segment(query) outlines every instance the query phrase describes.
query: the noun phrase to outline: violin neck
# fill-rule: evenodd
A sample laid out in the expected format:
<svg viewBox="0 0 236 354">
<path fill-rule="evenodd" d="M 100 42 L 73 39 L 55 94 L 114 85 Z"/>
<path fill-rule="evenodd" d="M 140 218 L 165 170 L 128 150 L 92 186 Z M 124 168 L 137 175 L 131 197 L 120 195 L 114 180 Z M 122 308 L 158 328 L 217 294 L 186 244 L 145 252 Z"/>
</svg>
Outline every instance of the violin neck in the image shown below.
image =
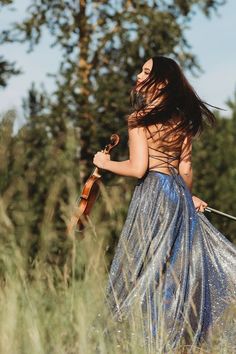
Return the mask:
<svg viewBox="0 0 236 354">
<path fill-rule="evenodd" d="M 95 167 L 92 173 L 93 176 L 100 178 L 101 176 L 99 172 L 99 171 L 98 167 Z"/>
</svg>

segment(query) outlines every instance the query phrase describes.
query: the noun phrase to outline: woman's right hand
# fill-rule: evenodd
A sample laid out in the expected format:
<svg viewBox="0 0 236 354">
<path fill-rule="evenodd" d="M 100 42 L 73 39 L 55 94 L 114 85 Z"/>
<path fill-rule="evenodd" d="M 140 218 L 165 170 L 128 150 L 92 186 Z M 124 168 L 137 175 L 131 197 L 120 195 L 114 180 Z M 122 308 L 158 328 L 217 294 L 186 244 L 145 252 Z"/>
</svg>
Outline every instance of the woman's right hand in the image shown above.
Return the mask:
<svg viewBox="0 0 236 354">
<path fill-rule="evenodd" d="M 205 208 L 209 205 L 206 202 L 195 196 L 192 196 L 192 198 L 196 211 L 204 212 Z"/>
</svg>

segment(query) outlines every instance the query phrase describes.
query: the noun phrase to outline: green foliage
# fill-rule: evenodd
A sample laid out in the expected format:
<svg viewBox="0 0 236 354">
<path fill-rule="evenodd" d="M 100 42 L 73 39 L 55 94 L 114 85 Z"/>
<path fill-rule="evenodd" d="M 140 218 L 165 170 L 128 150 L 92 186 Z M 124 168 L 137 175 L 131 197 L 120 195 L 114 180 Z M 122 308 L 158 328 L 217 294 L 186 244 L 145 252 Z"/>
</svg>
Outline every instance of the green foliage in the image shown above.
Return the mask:
<svg viewBox="0 0 236 354">
<path fill-rule="evenodd" d="M 49 96 L 45 91 L 39 92 L 33 84 L 24 102 L 26 124 L 14 136 L 13 131 L 13 120 L 8 117 L 2 120 L 1 161 L 2 159 L 0 186 L 4 201 L 7 224 L 14 228 L 19 242 L 32 262 L 41 249 L 47 249 L 45 257 L 51 259 L 60 259 L 59 263 L 64 265 L 69 248 L 65 234 L 66 222 L 70 215 L 72 206 L 84 181 L 91 171 L 93 154 L 107 144 L 111 133 L 118 132 L 122 137 L 120 146 L 112 154 L 112 158 L 122 160 L 128 157 L 127 130 L 125 116 L 128 112 L 130 88 L 135 79 L 135 74 L 145 58 L 158 54 L 172 54 L 186 69 L 193 70 L 199 68 L 195 56 L 191 53 L 185 38 L 185 29 L 198 7 L 208 16 L 221 5 L 218 1 L 154 1 L 150 2 L 138 1 L 86 1 L 86 2 L 38 0 L 30 3 L 25 19 L 2 32 L 0 42 L 28 42 L 30 51 L 41 40 L 44 27 L 48 29 L 56 45 L 60 46 L 63 54 L 59 73 L 56 77 L 57 87 L 53 95 Z M 233 160 L 232 131 L 235 120 L 226 121 L 219 117 L 219 121 L 228 137 L 228 155 L 223 160 L 220 156 L 225 136 L 218 134 L 215 140 L 213 131 L 206 133 L 196 145 L 196 165 L 204 166 L 204 170 L 195 167 L 196 175 L 195 182 L 196 192 L 206 198 L 213 207 L 221 207 L 224 202 L 224 211 L 233 213 L 234 198 L 229 198 L 234 188 L 233 183 L 225 185 L 227 180 L 233 181 L 235 171 L 228 164 Z M 104 172 L 104 184 L 111 187 L 110 198 L 114 198 L 114 190 L 122 192 L 117 200 L 117 213 L 110 218 L 104 209 L 100 213 L 106 225 L 104 229 L 114 240 L 110 249 L 110 256 L 120 230 L 116 224 L 117 220 L 124 220 L 133 184 L 132 178 L 126 184 L 122 178 Z M 232 222 L 225 229 L 232 239 L 235 228 Z M 221 176 L 215 184 L 214 172 L 219 176 L 223 169 L 228 177 Z M 217 218 L 217 226 L 224 231 L 225 224 Z M 207 139 L 209 150 L 202 147 Z M 227 188 L 228 192 L 219 193 Z"/>
<path fill-rule="evenodd" d="M 233 100 L 227 103 L 232 112 L 232 116 L 230 119 L 224 118 L 217 114 L 217 126 L 213 129 L 206 129 L 200 138 L 194 144 L 193 156 L 194 170 L 194 192 L 207 202 L 213 208 L 218 209 L 224 212 L 235 216 L 236 194 L 236 188 L 235 184 L 236 174 L 236 152 L 235 148 L 236 140 L 236 96 Z M 232 241 L 236 242 L 236 223 L 220 216 L 210 215 L 209 217 L 215 226 L 229 237 Z"/>
<path fill-rule="evenodd" d="M 14 1 L 15 0 L 0 0 L 0 11 L 2 7 L 7 5 L 11 5 Z"/>
<path fill-rule="evenodd" d="M 10 63 L 5 60 L 1 55 L 0 57 L 0 87 L 5 87 L 7 84 L 7 80 L 13 75 L 18 75 L 22 72 L 20 70 L 15 68 L 15 63 Z"/>
<path fill-rule="evenodd" d="M 58 45 L 62 51 L 60 71 L 56 77 L 57 89 L 48 103 L 49 114 L 48 121 L 51 129 L 55 130 L 58 126 L 64 134 L 67 124 L 80 128 L 80 150 L 81 178 L 84 179 L 89 167 L 88 163 L 94 152 L 107 142 L 107 137 L 116 131 L 126 138 L 126 126 L 124 117 L 128 113 L 130 88 L 134 82 L 137 72 L 146 58 L 159 54 L 170 55 L 177 59 L 184 68 L 194 71 L 199 68 L 196 57 L 191 53 L 189 45 L 185 37 L 185 30 L 196 10 L 200 9 L 208 16 L 217 9 L 225 2 L 201 0 L 188 1 L 182 0 L 160 1 L 105 1 L 44 0 L 30 1 L 24 20 L 15 24 L 3 31 L 0 43 L 11 42 L 28 43 L 31 51 L 38 44 L 46 28 L 52 36 L 52 46 Z M 122 141 L 121 152 L 125 154 L 126 145 Z"/>
</svg>

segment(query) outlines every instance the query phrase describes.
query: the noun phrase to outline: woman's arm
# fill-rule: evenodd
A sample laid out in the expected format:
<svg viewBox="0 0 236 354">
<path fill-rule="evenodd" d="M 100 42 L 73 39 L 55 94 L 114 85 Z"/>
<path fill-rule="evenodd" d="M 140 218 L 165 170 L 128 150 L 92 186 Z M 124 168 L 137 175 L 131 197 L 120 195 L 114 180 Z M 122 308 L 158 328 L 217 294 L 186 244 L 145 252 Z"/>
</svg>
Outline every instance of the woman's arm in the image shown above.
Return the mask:
<svg viewBox="0 0 236 354">
<path fill-rule="evenodd" d="M 187 136 L 184 140 L 182 147 L 180 160 L 179 167 L 179 171 L 180 175 L 181 175 L 190 191 L 192 191 L 193 176 L 192 165 L 192 156 L 191 158 L 192 152 L 192 141 L 190 136 Z"/>
<path fill-rule="evenodd" d="M 192 161 L 191 157 L 192 153 L 192 144 L 191 137 L 186 137 L 183 143 L 182 148 L 179 167 L 179 172 L 191 192 L 192 190 L 193 178 Z M 192 196 L 192 198 L 196 211 L 204 212 L 204 210 L 207 206 L 208 205 L 206 202 L 195 196 Z"/>
<path fill-rule="evenodd" d="M 93 162 L 97 167 L 120 175 L 129 176 L 140 178 L 144 175 L 148 167 L 148 147 L 146 135 L 145 128 L 141 127 L 136 127 L 138 128 L 128 129 L 129 137 L 129 159 L 121 162 L 115 161 L 110 161 L 110 155 L 106 154 L 102 152 L 97 152 L 94 157 Z"/>
</svg>

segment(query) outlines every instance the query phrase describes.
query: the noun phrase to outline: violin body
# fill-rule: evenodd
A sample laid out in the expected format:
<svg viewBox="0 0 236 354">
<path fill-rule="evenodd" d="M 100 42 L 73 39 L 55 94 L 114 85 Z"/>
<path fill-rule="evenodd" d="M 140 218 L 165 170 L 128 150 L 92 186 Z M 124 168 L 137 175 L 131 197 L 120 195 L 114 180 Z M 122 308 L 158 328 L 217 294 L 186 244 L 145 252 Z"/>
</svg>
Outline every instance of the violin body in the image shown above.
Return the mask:
<svg viewBox="0 0 236 354">
<path fill-rule="evenodd" d="M 101 175 L 99 173 L 99 169 L 96 167 L 85 183 L 80 196 L 80 200 L 76 207 L 73 215 L 67 227 L 67 233 L 69 234 L 77 228 L 79 232 L 82 231 L 86 225 L 88 221 L 88 217 L 98 197 L 100 190 Z M 105 146 L 103 152 L 108 153 L 110 152 L 112 148 L 119 144 L 120 138 L 118 134 L 112 134 L 111 138 L 110 136 L 111 143 Z"/>
<path fill-rule="evenodd" d="M 83 188 L 80 198 L 80 202 L 78 206 L 78 217 L 77 226 L 80 231 L 83 229 L 87 221 L 87 218 L 91 211 L 94 204 L 98 197 L 100 190 L 99 185 L 99 181 L 101 177 L 101 176 L 98 172 L 98 168 L 95 168 L 94 172 L 91 175 L 86 182 Z"/>
</svg>

